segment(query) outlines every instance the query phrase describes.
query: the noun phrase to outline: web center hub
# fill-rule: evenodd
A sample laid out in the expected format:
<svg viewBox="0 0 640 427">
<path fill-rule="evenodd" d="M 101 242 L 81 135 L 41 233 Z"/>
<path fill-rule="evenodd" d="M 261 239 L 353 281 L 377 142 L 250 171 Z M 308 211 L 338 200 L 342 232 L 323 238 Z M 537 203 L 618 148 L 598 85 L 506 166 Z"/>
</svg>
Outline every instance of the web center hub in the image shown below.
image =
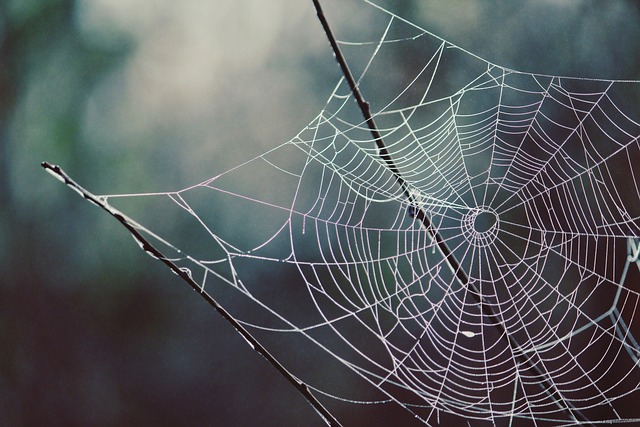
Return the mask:
<svg viewBox="0 0 640 427">
<path fill-rule="evenodd" d="M 479 247 L 484 247 L 492 244 L 496 238 L 499 230 L 499 217 L 495 210 L 487 206 L 483 206 L 472 209 L 462 217 L 462 231 L 467 241 L 473 245 Z"/>
</svg>

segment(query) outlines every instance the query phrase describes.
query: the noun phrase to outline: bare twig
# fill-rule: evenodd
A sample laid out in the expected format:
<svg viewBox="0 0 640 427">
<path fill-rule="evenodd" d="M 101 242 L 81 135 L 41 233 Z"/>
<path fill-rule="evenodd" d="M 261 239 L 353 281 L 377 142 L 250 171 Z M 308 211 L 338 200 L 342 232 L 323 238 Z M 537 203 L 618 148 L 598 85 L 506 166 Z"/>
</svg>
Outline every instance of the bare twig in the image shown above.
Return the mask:
<svg viewBox="0 0 640 427">
<path fill-rule="evenodd" d="M 415 217 L 422 223 L 429 234 L 433 238 L 452 271 L 463 285 L 469 284 L 469 278 L 444 240 L 432 225 L 430 219 L 422 209 L 418 206 L 406 180 L 402 176 L 387 148 L 371 114 L 369 103 L 365 100 L 357 85 L 356 81 L 351 72 L 344 56 L 330 27 L 318 0 L 312 0 L 319 18 L 337 61 L 369 128 L 377 147 L 380 157 L 385 163 L 410 203 L 415 209 Z"/>
<path fill-rule="evenodd" d="M 296 388 L 329 426 L 334 427 L 342 427 L 339 422 L 322 404 L 311 392 L 309 387 L 285 368 L 257 339 L 192 278 L 189 273 L 179 267 L 146 239 L 134 225 L 133 221 L 125 215 L 107 204 L 101 199 L 82 187 L 71 178 L 58 166 L 43 162 L 42 167 L 84 198 L 107 212 L 126 228 L 148 254 L 164 263 L 169 269 L 195 290 L 245 339 L 252 349 L 263 357 L 284 377 Z"/>
</svg>

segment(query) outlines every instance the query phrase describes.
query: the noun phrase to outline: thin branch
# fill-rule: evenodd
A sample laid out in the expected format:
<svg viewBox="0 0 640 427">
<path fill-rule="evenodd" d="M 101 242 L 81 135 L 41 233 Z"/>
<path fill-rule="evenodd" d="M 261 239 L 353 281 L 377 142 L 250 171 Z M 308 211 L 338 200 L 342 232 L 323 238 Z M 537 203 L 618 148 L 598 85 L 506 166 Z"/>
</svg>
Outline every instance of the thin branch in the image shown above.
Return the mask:
<svg viewBox="0 0 640 427">
<path fill-rule="evenodd" d="M 246 340 L 250 347 L 263 357 L 289 382 L 296 388 L 329 426 L 334 427 L 342 427 L 339 422 L 322 404 L 311 392 L 309 387 L 285 368 L 257 339 L 193 279 L 189 273 L 179 267 L 146 239 L 134 225 L 130 219 L 120 212 L 107 204 L 101 199 L 82 187 L 65 173 L 59 166 L 43 162 L 41 166 L 50 173 L 84 198 L 107 212 L 129 231 L 145 252 L 164 263 L 169 269 L 195 290 Z"/>
<path fill-rule="evenodd" d="M 335 57 L 359 107 L 378 149 L 379 155 L 386 165 L 405 195 L 410 205 L 410 215 L 420 221 L 424 228 L 436 244 L 443 257 L 462 286 L 466 287 L 478 302 L 482 313 L 490 319 L 499 332 L 501 336 L 505 337 L 514 355 L 524 367 L 534 372 L 541 380 L 541 386 L 550 397 L 558 402 L 562 402 L 565 406 L 558 404 L 559 408 L 565 409 L 575 421 L 581 421 L 590 425 L 585 415 L 569 401 L 565 400 L 561 393 L 550 378 L 528 358 L 516 351 L 522 346 L 508 333 L 503 323 L 490 306 L 484 303 L 484 299 L 480 291 L 469 278 L 457 259 L 442 237 L 435 228 L 425 210 L 417 203 L 412 193 L 409 189 L 409 185 L 400 172 L 389 152 L 371 114 L 370 105 L 364 98 L 349 67 L 322 9 L 319 0 L 312 0 L 315 7 L 318 18 L 322 25 Z"/>
<path fill-rule="evenodd" d="M 318 0 L 312 0 L 319 18 L 337 61 L 369 128 L 377 147 L 380 158 L 384 161 L 390 171 L 414 210 L 413 216 L 419 220 L 430 235 L 433 238 L 452 271 L 463 285 L 469 284 L 469 278 L 444 240 L 435 229 L 426 213 L 418 206 L 406 180 L 402 176 L 388 150 L 378 129 L 370 110 L 370 105 L 364 98 L 349 68 L 345 58 L 331 29 Z"/>
</svg>

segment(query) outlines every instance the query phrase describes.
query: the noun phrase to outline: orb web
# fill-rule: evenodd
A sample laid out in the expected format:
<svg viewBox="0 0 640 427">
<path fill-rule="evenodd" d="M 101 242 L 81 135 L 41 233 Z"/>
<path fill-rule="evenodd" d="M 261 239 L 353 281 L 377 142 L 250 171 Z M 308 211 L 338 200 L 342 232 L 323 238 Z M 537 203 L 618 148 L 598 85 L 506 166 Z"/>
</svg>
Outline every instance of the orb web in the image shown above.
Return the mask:
<svg viewBox="0 0 640 427">
<path fill-rule="evenodd" d="M 339 41 L 353 58 L 360 88 L 371 101 L 372 111 L 398 172 L 390 171 L 354 104 L 349 86 L 341 79 L 317 117 L 294 138 L 249 161 L 188 188 L 160 193 L 98 196 L 110 207 L 140 199 L 152 199 L 154 209 L 176 210 L 195 232 L 185 237 L 181 230 L 156 231 L 150 223 L 131 221 L 137 229 L 174 254 L 173 258 L 206 292 L 228 302 L 229 312 L 242 324 L 265 335 L 281 335 L 295 343 L 300 336 L 316 352 L 367 383 L 373 394 L 354 392 L 296 369 L 295 374 L 318 393 L 341 401 L 401 405 L 424 424 L 437 425 L 440 413 L 507 425 L 526 420 L 535 425 L 579 425 L 573 410 L 579 410 L 592 422 L 634 423 L 640 420 L 632 401 L 640 396 L 639 346 L 633 335 L 638 333 L 640 198 L 636 165 L 640 164 L 640 128 L 637 102 L 640 82 L 563 77 L 520 72 L 492 64 L 383 9 L 376 8 L 385 23 L 375 41 Z M 379 79 L 393 67 L 403 48 L 421 52 L 413 73 L 389 90 L 377 90 Z M 434 233 L 444 240 L 469 278 L 463 284 L 437 248 Z M 430 218 L 430 231 L 415 217 L 418 210 Z M 410 198 L 397 183 L 397 173 L 406 181 Z M 222 220 L 221 211 L 231 212 L 236 221 Z M 452 77 L 451 64 L 466 71 Z"/>
</svg>

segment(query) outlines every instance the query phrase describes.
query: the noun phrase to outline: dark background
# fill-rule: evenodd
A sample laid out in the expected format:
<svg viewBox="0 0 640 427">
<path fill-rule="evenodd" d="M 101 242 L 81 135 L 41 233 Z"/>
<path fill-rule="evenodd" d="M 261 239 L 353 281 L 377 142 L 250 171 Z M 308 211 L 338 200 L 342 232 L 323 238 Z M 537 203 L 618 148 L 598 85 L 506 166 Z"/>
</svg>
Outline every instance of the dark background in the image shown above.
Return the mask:
<svg viewBox="0 0 640 427">
<path fill-rule="evenodd" d="M 7 0 L 0 3 L 0 313 L 0 425 L 323 425 L 303 399 L 210 308 L 160 265 L 143 254 L 123 229 L 113 220 L 53 180 L 38 165 L 44 160 L 59 164 L 87 188 L 97 193 L 163 191 L 187 187 L 288 140 L 314 118 L 340 76 L 310 1 L 288 0 L 133 1 L 127 0 Z M 598 78 L 640 79 L 640 11 L 634 1 L 471 2 L 426 0 L 382 3 L 440 36 L 494 63 L 525 71 Z M 380 33 L 370 8 L 356 1 L 327 0 L 323 6 L 339 37 L 373 39 Z M 409 422 L 402 410 L 333 404 L 344 425 L 377 425 L 389 420 Z"/>
</svg>

